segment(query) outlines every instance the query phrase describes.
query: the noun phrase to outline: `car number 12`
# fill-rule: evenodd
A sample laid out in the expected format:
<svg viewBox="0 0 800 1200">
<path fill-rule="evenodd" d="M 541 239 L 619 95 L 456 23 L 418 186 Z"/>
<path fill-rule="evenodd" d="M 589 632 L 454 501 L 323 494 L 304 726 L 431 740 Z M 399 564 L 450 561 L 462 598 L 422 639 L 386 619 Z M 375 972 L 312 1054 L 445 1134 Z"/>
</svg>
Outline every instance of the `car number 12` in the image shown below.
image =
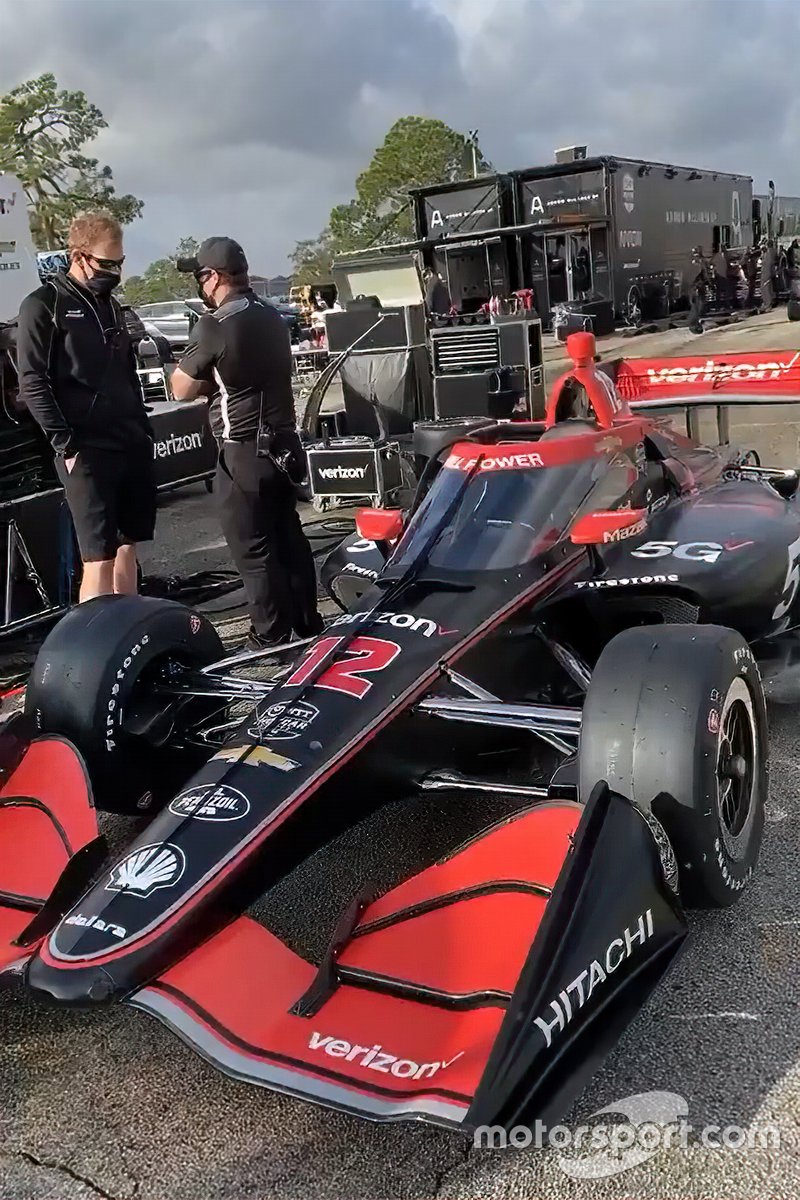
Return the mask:
<svg viewBox="0 0 800 1200">
<path fill-rule="evenodd" d="M 345 693 L 361 700 L 372 687 L 372 680 L 364 679 L 364 675 L 385 669 L 400 652 L 401 648 L 396 642 L 367 636 L 358 636 L 345 647 L 345 653 L 350 657 L 334 661 L 322 675 L 314 681 L 314 686 Z M 344 636 L 323 638 L 312 646 L 306 658 L 285 682 L 285 686 L 301 686 L 306 683 L 328 653 L 344 640 Z"/>
</svg>

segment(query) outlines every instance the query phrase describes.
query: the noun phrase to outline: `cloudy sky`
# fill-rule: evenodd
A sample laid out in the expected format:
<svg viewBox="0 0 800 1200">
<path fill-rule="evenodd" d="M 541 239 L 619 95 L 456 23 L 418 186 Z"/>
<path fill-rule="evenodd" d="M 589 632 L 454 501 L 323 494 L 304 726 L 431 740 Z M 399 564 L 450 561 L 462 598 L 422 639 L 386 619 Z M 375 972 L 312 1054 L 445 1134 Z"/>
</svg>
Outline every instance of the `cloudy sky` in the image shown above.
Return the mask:
<svg viewBox="0 0 800 1200">
<path fill-rule="evenodd" d="M 172 250 L 183 235 L 231 234 L 244 241 L 254 272 L 282 273 L 295 240 L 318 233 L 332 205 L 351 197 L 355 178 L 395 118 L 412 113 L 439 117 L 461 130 L 478 127 L 484 153 L 502 170 L 551 161 L 554 148 L 575 142 L 588 144 L 590 150 L 753 174 L 758 191 L 773 177 L 781 193 L 800 194 L 800 90 L 797 86 L 800 4 L 797 0 L 0 0 L 0 92 L 47 70 L 55 72 L 61 86 L 84 89 L 110 122 L 93 151 L 112 166 L 118 187 L 145 199 L 145 216 L 128 231 L 128 254 L 134 271 Z"/>
</svg>

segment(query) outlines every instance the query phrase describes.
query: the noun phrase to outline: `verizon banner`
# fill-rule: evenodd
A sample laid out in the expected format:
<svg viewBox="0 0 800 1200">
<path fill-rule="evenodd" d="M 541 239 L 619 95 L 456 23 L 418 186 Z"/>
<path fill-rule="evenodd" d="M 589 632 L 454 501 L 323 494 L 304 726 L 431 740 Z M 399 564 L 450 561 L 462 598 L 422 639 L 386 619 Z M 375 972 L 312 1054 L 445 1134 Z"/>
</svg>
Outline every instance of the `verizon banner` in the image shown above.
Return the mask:
<svg viewBox="0 0 800 1200">
<path fill-rule="evenodd" d="M 781 351 L 757 351 L 741 353 L 668 358 L 623 359 L 619 364 L 615 381 L 619 393 L 629 400 L 665 399 L 674 395 L 677 399 L 702 392 L 753 393 L 754 399 L 774 397 L 796 397 L 800 402 L 800 351 L 785 350 Z"/>
<path fill-rule="evenodd" d="M 217 446 L 208 426 L 206 401 L 180 403 L 173 401 L 153 403 L 149 414 L 155 440 L 154 445 L 155 474 L 157 487 L 167 489 L 183 483 L 210 477 L 216 468 Z"/>
</svg>

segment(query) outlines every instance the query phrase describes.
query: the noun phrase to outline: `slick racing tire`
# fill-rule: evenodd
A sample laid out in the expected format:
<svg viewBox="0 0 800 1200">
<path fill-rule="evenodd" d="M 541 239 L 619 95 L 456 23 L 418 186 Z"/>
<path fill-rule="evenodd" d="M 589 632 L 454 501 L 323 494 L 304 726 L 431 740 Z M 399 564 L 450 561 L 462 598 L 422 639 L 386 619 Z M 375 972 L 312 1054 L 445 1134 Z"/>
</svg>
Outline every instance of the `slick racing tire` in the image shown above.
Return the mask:
<svg viewBox="0 0 800 1200">
<path fill-rule="evenodd" d="M 585 799 L 600 780 L 660 821 L 674 850 L 678 865 L 681 898 L 696 907 L 725 907 L 735 902 L 753 875 L 762 840 L 767 783 L 768 733 L 766 706 L 759 672 L 749 647 L 738 633 L 718 626 L 668 625 L 628 629 L 610 640 L 594 669 L 583 712 L 579 758 L 581 798 Z"/>
<path fill-rule="evenodd" d="M 137 596 L 104 596 L 76 606 L 56 625 L 39 650 L 27 688 L 25 709 L 39 733 L 59 734 L 70 739 L 86 761 L 98 809 L 123 813 L 148 812 L 166 802 L 203 761 L 204 755 L 172 748 L 168 742 L 172 726 L 169 699 L 156 703 L 150 686 L 170 663 L 199 668 L 222 658 L 225 652 L 215 629 L 206 618 L 173 601 Z"/>
</svg>

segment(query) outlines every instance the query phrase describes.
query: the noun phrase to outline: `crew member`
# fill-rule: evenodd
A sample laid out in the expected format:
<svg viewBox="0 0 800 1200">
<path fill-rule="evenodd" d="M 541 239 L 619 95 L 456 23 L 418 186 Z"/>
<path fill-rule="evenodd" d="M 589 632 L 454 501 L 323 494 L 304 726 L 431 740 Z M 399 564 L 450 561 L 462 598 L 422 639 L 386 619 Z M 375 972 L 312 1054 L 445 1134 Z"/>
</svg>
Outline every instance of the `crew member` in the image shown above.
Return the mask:
<svg viewBox="0 0 800 1200">
<path fill-rule="evenodd" d="M 735 280 L 731 274 L 731 267 L 724 249 L 720 247 L 713 257 L 712 264 L 714 272 L 714 284 L 718 303 L 724 308 L 732 310 L 735 306 Z"/>
<path fill-rule="evenodd" d="M 751 246 L 746 252 L 743 267 L 747 285 L 747 293 L 745 302 L 745 306 L 749 309 L 755 308 L 755 295 L 757 283 L 759 276 L 759 251 L 757 247 Z"/>
<path fill-rule="evenodd" d="M 23 301 L 18 319 L 18 359 L 20 396 L 51 442 L 56 456 L 55 465 L 74 523 L 83 566 L 80 601 L 113 592 L 133 594 L 137 589 L 136 543 L 152 539 L 155 525 L 156 495 L 153 465 L 153 438 L 136 372 L 136 361 L 121 308 L 111 295 L 120 282 L 124 259 L 121 226 L 105 212 L 77 215 L 68 231 L 69 271 L 55 274 Z"/>
<path fill-rule="evenodd" d="M 273 306 L 260 302 L 249 286 L 248 264 L 242 246 L 228 237 L 213 237 L 202 243 L 195 259 L 179 260 L 179 268 L 194 272 L 199 293 L 210 312 L 199 319 L 186 352 L 171 378 L 172 392 L 179 401 L 212 394 L 210 418 L 220 449 L 214 489 L 224 536 L 243 582 L 252 619 L 247 648 L 260 649 L 286 643 L 295 632 L 300 638 L 314 635 L 323 628 L 316 606 L 316 579 L 313 557 L 298 516 L 292 474 L 302 477 L 303 452 L 295 426 L 290 337 L 283 319 Z"/>
<path fill-rule="evenodd" d="M 694 247 L 692 253 L 692 262 L 698 266 L 698 272 L 690 288 L 690 308 L 688 320 L 688 327 L 691 332 L 698 334 L 703 332 L 702 320 L 707 307 L 707 298 L 712 278 L 712 271 L 704 257 L 702 247 Z"/>
<path fill-rule="evenodd" d="M 760 276 L 761 294 L 761 303 L 762 311 L 771 310 L 775 303 L 775 288 L 776 254 L 773 241 L 769 240 L 762 243 Z"/>
<path fill-rule="evenodd" d="M 795 279 L 800 273 L 800 245 L 797 238 L 794 238 L 787 250 L 787 266 L 790 279 Z"/>
<path fill-rule="evenodd" d="M 587 299 L 591 288 L 591 266 L 589 252 L 586 242 L 582 240 L 574 254 L 572 267 L 573 275 L 573 286 L 576 298 L 582 301 Z"/>
<path fill-rule="evenodd" d="M 439 273 L 427 266 L 424 271 L 423 276 L 425 287 L 425 302 L 428 313 L 432 315 L 448 315 L 452 309 L 452 301 L 447 288 Z"/>
</svg>

